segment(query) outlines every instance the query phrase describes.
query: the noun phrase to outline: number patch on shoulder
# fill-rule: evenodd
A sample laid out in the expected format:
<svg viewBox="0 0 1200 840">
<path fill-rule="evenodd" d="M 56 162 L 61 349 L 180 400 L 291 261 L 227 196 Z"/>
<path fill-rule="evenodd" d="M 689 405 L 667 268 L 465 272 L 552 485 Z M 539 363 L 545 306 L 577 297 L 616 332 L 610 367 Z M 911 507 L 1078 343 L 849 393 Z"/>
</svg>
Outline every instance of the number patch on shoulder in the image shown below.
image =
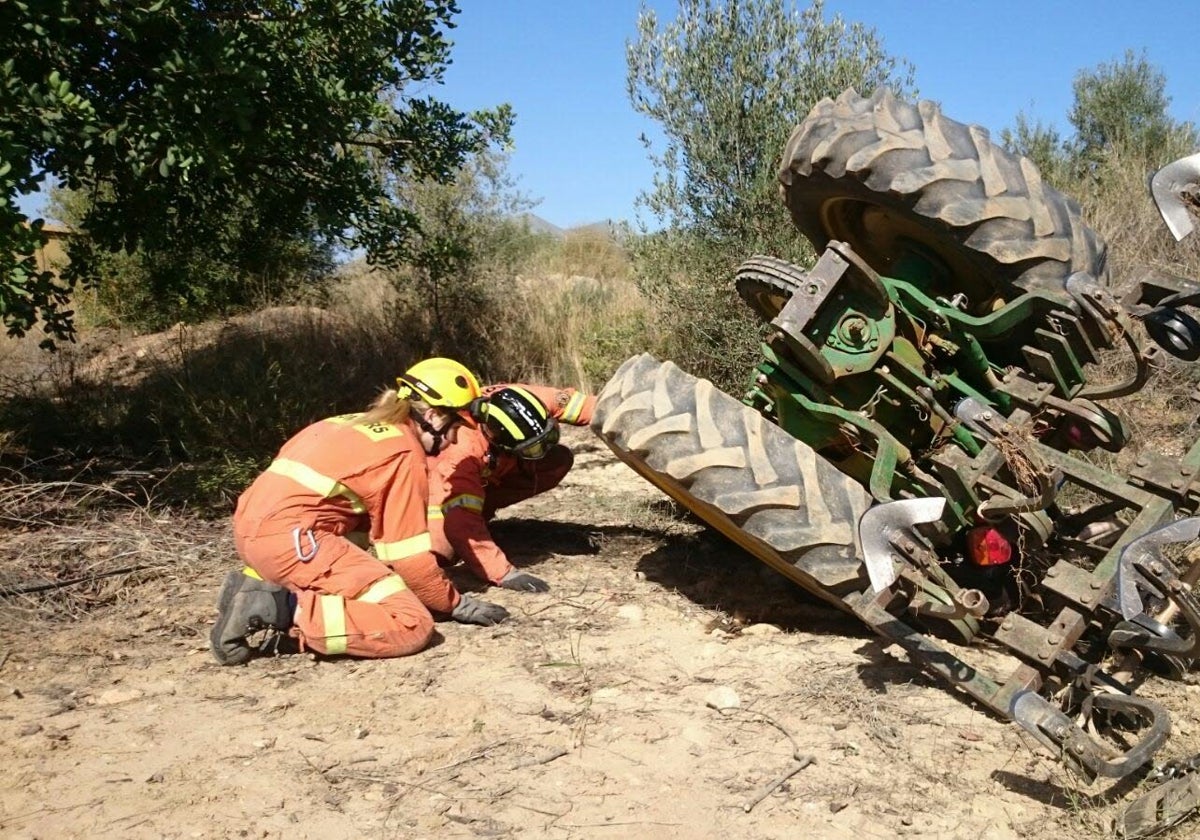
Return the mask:
<svg viewBox="0 0 1200 840">
<path fill-rule="evenodd" d="M 403 430 L 390 424 L 380 423 L 372 423 L 368 424 L 358 424 L 354 428 L 372 440 L 377 441 L 400 437 L 404 435 Z"/>
</svg>

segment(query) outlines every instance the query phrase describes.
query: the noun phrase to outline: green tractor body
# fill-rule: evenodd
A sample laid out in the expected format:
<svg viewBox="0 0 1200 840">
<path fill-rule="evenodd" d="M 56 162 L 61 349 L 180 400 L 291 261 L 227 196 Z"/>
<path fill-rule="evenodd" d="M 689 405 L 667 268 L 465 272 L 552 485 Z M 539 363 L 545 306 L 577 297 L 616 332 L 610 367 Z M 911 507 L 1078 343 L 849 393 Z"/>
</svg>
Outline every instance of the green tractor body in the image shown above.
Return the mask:
<svg viewBox="0 0 1200 840">
<path fill-rule="evenodd" d="M 817 596 L 854 614 L 944 679 L 1026 730 L 1086 777 L 1125 777 L 1146 765 L 1170 733 L 1165 710 L 1133 691 L 1147 672 L 1181 676 L 1200 653 L 1200 606 L 1191 591 L 1200 566 L 1163 553 L 1200 535 L 1200 441 L 1186 441 L 1180 457 L 1148 452 L 1118 458 L 1130 445 L 1128 428 L 1104 402 L 1138 392 L 1148 380 L 1161 346 L 1186 359 L 1199 342 L 1176 306 L 1200 299 L 1200 287 L 1188 280 L 1154 273 L 1119 302 L 1109 290 L 1103 242 L 1081 221 L 1076 204 L 1042 184 L 1030 162 L 993 147 L 982 130 L 947 120 L 932 103 L 904 104 L 883 91 L 866 100 L 852 92 L 818 104 L 786 144 L 780 176 L 791 217 L 821 254 L 809 270 L 769 257 L 751 257 L 736 272 L 737 289 L 769 331 L 747 393 L 739 400 L 648 354 L 628 360 L 601 393 L 593 428 L 627 464 L 734 541 Z M 986 639 L 1008 651 L 1009 670 L 990 674 L 968 662 L 970 646 Z M 1119 376 L 1095 377 L 1096 363 L 1117 354 L 1126 360 Z M 1128 461 L 1126 472 L 1101 465 Z"/>
</svg>

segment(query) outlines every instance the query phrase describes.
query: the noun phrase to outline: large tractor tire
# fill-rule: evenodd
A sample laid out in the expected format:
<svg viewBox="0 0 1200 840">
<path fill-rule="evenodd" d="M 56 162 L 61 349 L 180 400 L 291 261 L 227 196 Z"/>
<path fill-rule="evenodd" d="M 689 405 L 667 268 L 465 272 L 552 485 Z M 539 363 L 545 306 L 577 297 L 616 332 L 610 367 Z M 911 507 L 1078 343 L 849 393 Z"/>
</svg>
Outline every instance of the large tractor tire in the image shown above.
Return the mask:
<svg viewBox="0 0 1200 840">
<path fill-rule="evenodd" d="M 1078 204 L 1043 183 L 1033 162 L 992 144 L 985 129 L 946 119 L 935 102 L 923 101 L 916 105 L 903 102 L 884 89 L 865 99 L 850 89 L 834 100 L 821 100 L 794 130 L 786 146 L 779 177 L 795 225 L 821 252 L 830 240 L 845 241 L 881 275 L 897 277 L 896 269 L 915 257 L 933 268 L 930 292 L 941 295 L 966 292 L 972 312 L 988 312 L 1019 290 L 1062 292 L 1067 276 L 1083 271 L 1102 284 L 1108 283 L 1105 243 L 1083 222 Z"/>
<path fill-rule="evenodd" d="M 808 447 L 711 383 L 689 375 L 673 364 L 645 354 L 626 360 L 600 394 L 591 427 L 621 459 L 642 476 L 747 551 L 825 600 L 845 609 L 840 596 L 864 588 L 867 580 L 857 550 L 856 524 L 871 502 L 867 493 Z"/>
</svg>

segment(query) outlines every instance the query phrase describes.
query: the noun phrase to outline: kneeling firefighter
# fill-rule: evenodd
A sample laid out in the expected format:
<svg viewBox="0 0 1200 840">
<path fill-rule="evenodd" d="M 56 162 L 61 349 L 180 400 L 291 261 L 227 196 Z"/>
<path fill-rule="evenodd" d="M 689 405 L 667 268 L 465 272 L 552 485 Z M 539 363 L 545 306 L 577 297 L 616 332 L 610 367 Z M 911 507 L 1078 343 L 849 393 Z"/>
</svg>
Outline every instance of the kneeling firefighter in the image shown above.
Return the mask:
<svg viewBox="0 0 1200 840">
<path fill-rule="evenodd" d="M 213 654 L 220 664 L 243 664 L 253 652 L 247 637 L 258 630 L 288 631 L 305 648 L 321 653 L 376 657 L 405 656 L 422 650 L 433 636 L 433 612 L 463 623 L 493 625 L 509 616 L 505 608 L 459 593 L 436 562 L 427 525 L 428 485 L 426 457 L 454 440 L 463 422 L 473 422 L 465 408 L 481 394 L 477 379 L 464 366 L 447 358 L 422 360 L 397 379 L 398 390 L 386 390 L 366 413 L 332 417 L 308 426 L 286 442 L 271 465 L 239 498 L 233 522 L 236 547 L 246 569 L 229 573 L 218 596 L 219 615 L 210 637 Z"/>
<path fill-rule="evenodd" d="M 505 384 L 490 386 L 468 408 L 477 425 L 465 426 L 456 440 L 431 459 L 431 507 L 429 521 L 434 551 L 445 562 L 457 556 L 480 577 L 495 585 L 519 591 L 542 592 L 550 590 L 546 581 L 514 567 L 493 539 L 487 524 L 498 510 L 557 487 L 573 466 L 573 452 L 559 441 L 559 422 L 581 426 L 590 423 L 597 398 L 574 389 L 529 385 Z"/>
</svg>

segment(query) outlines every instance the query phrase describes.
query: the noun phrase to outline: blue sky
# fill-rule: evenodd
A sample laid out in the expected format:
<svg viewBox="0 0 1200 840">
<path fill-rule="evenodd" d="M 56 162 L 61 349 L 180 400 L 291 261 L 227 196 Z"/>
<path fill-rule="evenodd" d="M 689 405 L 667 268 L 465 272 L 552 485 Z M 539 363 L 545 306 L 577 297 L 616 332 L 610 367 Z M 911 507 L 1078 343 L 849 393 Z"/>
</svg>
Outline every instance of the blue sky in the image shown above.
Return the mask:
<svg viewBox="0 0 1200 840">
<path fill-rule="evenodd" d="M 562 228 L 608 219 L 635 219 L 634 198 L 651 184 L 652 170 L 638 136 L 654 128 L 632 110 L 625 91 L 625 43 L 634 35 L 640 0 L 460 0 L 461 12 L 451 36 L 455 43 L 444 85 L 427 91 L 460 109 L 473 110 L 509 101 L 517 114 L 511 168 L 522 191 L 541 201 L 533 212 Z M 912 62 L 922 97 L 940 101 L 946 114 L 957 121 L 980 124 L 997 134 L 1023 112 L 1066 133 L 1076 71 L 1120 59 L 1127 48 L 1142 51 L 1166 75 L 1174 118 L 1200 123 L 1200 35 L 1195 0 L 991 0 L 827 0 L 826 13 L 873 26 L 888 52 Z M 676 16 L 675 0 L 651 0 L 662 21 Z M 35 212 L 42 201 L 31 195 L 21 205 Z"/>
<path fill-rule="evenodd" d="M 523 192 L 542 200 L 533 212 L 564 228 L 606 219 L 634 219 L 634 197 L 650 185 L 652 170 L 638 136 L 651 127 L 630 107 L 625 90 L 625 42 L 634 36 L 639 0 L 460 0 L 459 27 L 450 34 L 455 44 L 444 87 L 431 91 L 457 108 L 474 109 L 509 101 L 517 113 L 511 169 Z M 1126 49 L 1142 52 L 1166 75 L 1174 118 L 1200 123 L 1200 30 L 1196 3 L 1159 0 L 1072 0 L 1068 2 L 1021 0 L 827 0 L 826 13 L 873 26 L 890 54 L 908 59 L 914 66 L 921 97 L 940 101 L 946 114 L 957 121 L 980 124 L 995 133 L 1013 124 L 1020 110 L 1069 134 L 1066 116 L 1072 103 L 1072 82 L 1078 70 L 1121 59 Z M 653 0 L 661 21 L 676 16 L 674 0 Z"/>
</svg>

